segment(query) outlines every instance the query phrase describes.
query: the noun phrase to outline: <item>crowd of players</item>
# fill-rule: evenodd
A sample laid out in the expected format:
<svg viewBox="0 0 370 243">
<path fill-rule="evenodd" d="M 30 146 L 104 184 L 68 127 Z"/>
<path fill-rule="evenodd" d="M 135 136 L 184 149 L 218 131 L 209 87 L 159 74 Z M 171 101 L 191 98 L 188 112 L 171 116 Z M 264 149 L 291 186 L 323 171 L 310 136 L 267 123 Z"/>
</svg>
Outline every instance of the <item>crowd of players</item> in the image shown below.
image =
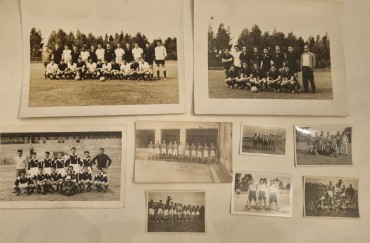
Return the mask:
<svg viewBox="0 0 370 243">
<path fill-rule="evenodd" d="M 329 185 L 325 185 L 323 194 L 321 197 L 313 196 L 308 205 L 307 210 L 311 213 L 322 213 L 339 212 L 358 211 L 358 205 L 357 200 L 355 196 L 355 190 L 351 183 L 347 188 L 343 183 L 343 182 L 340 178 L 338 182 L 335 186 L 329 181 Z"/>
<path fill-rule="evenodd" d="M 336 157 L 339 155 L 348 155 L 348 145 L 349 139 L 344 131 L 341 134 L 338 130 L 335 135 L 329 133 L 328 131 L 325 136 L 324 131 L 321 131 L 320 136 L 317 132 L 313 137 L 309 135 L 308 140 L 306 147 L 306 155 L 323 155 L 327 156 Z"/>
<path fill-rule="evenodd" d="M 245 210 L 249 211 L 250 209 L 259 210 L 264 210 L 268 211 L 273 210 L 279 211 L 278 202 L 278 193 L 281 188 L 281 181 L 277 178 L 268 182 L 266 178 L 260 178 L 260 180 L 255 180 L 251 174 L 247 174 L 243 177 L 241 177 L 241 174 L 237 173 L 235 179 L 235 190 L 238 196 L 242 192 L 248 192 L 248 198 L 247 202 L 245 206 Z M 275 206 L 275 209 L 272 207 Z"/>
<path fill-rule="evenodd" d="M 253 143 L 253 149 L 266 150 L 280 150 L 283 146 L 283 140 L 284 140 L 282 135 L 272 134 L 259 134 L 255 133 L 252 139 Z"/>
<path fill-rule="evenodd" d="M 14 159 L 16 167 L 16 178 L 14 192 L 17 195 L 24 193 L 29 195 L 35 192 L 44 194 L 58 192 L 69 196 L 79 192 L 87 191 L 88 192 L 92 191 L 92 187 L 95 186 L 98 192 L 102 191 L 107 192 L 109 182 L 107 174 L 107 170 L 113 161 L 104 152 L 103 148 L 99 148 L 99 154 L 91 159 L 89 151 L 84 151 L 84 157 L 80 158 L 76 153 L 76 148 L 72 147 L 70 155 L 66 154 L 58 153 L 56 158 L 51 157 L 50 152 L 46 151 L 44 159 L 38 159 L 36 152 L 33 151 L 30 159 L 23 155 L 22 149 L 17 151 L 18 155 Z M 94 169 L 96 170 L 95 175 L 92 175 Z"/>
<path fill-rule="evenodd" d="M 96 48 L 93 44 L 89 50 L 85 44 L 79 51 L 76 44 L 71 51 L 66 44 L 63 51 L 57 43 L 52 51 L 46 46 L 42 52 L 42 59 L 45 69 L 43 77 L 51 79 L 73 79 L 77 80 L 92 79 L 100 79 L 101 81 L 113 79 L 125 80 L 153 80 L 153 63 L 155 63 L 157 70 L 157 79 L 160 80 L 160 68 L 162 70 L 165 81 L 167 76 L 165 65 L 165 61 L 167 54 L 166 49 L 158 39 L 156 48 L 152 48 L 148 42 L 144 48 L 139 47 L 138 43 L 135 43 L 133 49 L 127 42 L 125 48 L 121 48 L 120 44 L 116 44 L 116 49 L 113 49 L 110 44 L 106 44 L 105 50 L 100 43 Z"/>
<path fill-rule="evenodd" d="M 161 199 L 159 202 L 154 202 L 152 198 L 148 203 L 148 222 L 151 223 L 169 222 L 180 221 L 186 221 L 205 220 L 205 209 L 204 205 L 196 205 L 177 203 L 172 202 L 171 196 L 168 196 L 164 204 Z"/>
<path fill-rule="evenodd" d="M 264 48 L 261 54 L 256 46 L 251 54 L 244 46 L 240 52 L 239 46 L 235 45 L 232 53 L 226 48 L 221 56 L 221 60 L 223 64 L 226 77 L 225 81 L 228 88 L 234 89 L 235 88 L 251 90 L 251 92 L 263 91 L 284 92 L 291 92 L 289 93 L 301 92 L 301 88 L 298 81 L 299 61 L 303 73 L 303 77 L 304 92 L 308 92 L 308 82 L 310 82 L 312 92 L 315 92 L 315 86 L 313 74 L 313 70 L 316 65 L 315 55 L 308 51 L 308 46 L 304 47 L 305 51 L 300 58 L 295 52 L 292 46 L 288 46 L 288 52 L 283 53 L 278 45 L 275 48 L 275 52 L 272 54 L 269 53 L 268 48 Z"/>
<path fill-rule="evenodd" d="M 195 143 L 190 143 L 192 144 L 186 143 L 184 147 L 181 141 L 179 144 L 176 141 L 167 143 L 164 139 L 160 144 L 158 140 L 154 145 L 151 140 L 148 146 L 148 159 L 151 160 L 179 161 L 187 162 L 212 164 L 216 163 L 216 147 L 212 142 L 209 146 L 207 143 L 204 143 L 204 147 L 200 142 L 197 146 Z"/>
</svg>

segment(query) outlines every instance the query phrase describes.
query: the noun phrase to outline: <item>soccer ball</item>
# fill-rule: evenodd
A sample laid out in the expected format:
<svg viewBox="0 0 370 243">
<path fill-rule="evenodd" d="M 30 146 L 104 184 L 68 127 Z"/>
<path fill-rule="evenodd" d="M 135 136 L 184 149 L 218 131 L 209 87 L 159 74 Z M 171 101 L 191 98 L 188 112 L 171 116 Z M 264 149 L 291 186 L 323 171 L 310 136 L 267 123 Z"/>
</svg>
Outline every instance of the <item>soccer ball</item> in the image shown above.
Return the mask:
<svg viewBox="0 0 370 243">
<path fill-rule="evenodd" d="M 81 77 L 77 75 L 75 78 L 75 80 L 79 80 L 80 78 Z"/>
<path fill-rule="evenodd" d="M 257 86 L 256 88 L 255 86 L 251 88 L 251 92 L 254 93 L 258 92 L 257 91 Z"/>
<path fill-rule="evenodd" d="M 101 82 L 105 81 L 105 77 L 100 77 L 100 81 L 103 81 Z"/>
</svg>

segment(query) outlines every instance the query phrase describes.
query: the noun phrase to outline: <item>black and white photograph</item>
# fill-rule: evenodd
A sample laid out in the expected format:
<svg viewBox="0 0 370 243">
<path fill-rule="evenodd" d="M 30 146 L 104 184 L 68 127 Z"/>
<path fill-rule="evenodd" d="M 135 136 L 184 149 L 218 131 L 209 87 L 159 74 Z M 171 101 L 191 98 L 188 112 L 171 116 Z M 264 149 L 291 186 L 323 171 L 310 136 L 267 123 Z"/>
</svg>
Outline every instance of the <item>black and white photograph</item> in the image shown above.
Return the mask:
<svg viewBox="0 0 370 243">
<path fill-rule="evenodd" d="M 125 186 L 125 153 L 123 149 L 126 134 L 125 128 L 111 127 L 107 126 L 106 130 L 90 127 L 72 127 L 74 128 L 64 127 L 42 129 L 41 127 L 26 129 L 13 128 L 0 133 L 0 207 L 7 208 L 37 208 L 92 207 L 96 208 L 123 207 Z"/>
<path fill-rule="evenodd" d="M 183 122 L 161 121 L 136 121 L 136 128 L 135 169 L 135 182 L 140 183 L 231 183 L 232 179 L 232 123 L 222 122 Z"/>
<path fill-rule="evenodd" d="M 108 112 L 119 112 L 123 115 L 133 113 L 182 113 L 181 105 L 184 97 L 184 72 L 182 0 L 129 1 L 109 0 L 103 4 L 96 0 L 90 1 L 84 0 L 77 3 L 71 0 L 62 3 L 66 6 L 76 6 L 61 10 L 52 2 L 45 0 L 21 1 L 25 48 L 25 66 L 23 108 L 22 117 L 37 116 L 32 110 L 36 111 L 42 108 L 55 108 L 59 110 L 64 106 L 72 109 L 62 109 L 58 116 L 84 115 L 102 115 Z M 100 114 L 98 110 L 93 114 L 88 110 L 72 112 L 80 106 L 101 109 Z M 119 107 L 129 110 L 119 109 L 112 111 L 103 107 Z M 52 115 L 57 113 L 52 109 L 47 109 Z M 136 105 L 137 109 L 129 108 Z"/>
<path fill-rule="evenodd" d="M 286 127 L 273 125 L 255 125 L 242 123 L 241 128 L 240 153 L 241 154 L 255 155 L 272 156 L 284 157 L 286 153 Z"/>
<path fill-rule="evenodd" d="M 206 233 L 206 193 L 203 191 L 147 191 L 146 198 L 147 205 L 146 212 L 146 233 L 156 233 L 160 232 L 165 233 Z"/>
<path fill-rule="evenodd" d="M 304 176 L 304 217 L 316 217 L 339 218 L 359 218 L 359 179 L 355 178 L 332 176 L 324 177 L 326 176 L 316 177 Z"/>
<path fill-rule="evenodd" d="M 353 166 L 352 157 L 352 126 L 336 125 L 327 125 L 323 126 L 317 125 L 319 126 L 295 126 L 295 140 L 296 162 L 296 166 Z"/>
<path fill-rule="evenodd" d="M 293 187 L 291 182 L 292 176 L 289 174 L 258 172 L 251 172 L 235 171 L 232 186 L 232 192 L 231 213 L 236 214 L 258 216 L 292 217 Z"/>
<path fill-rule="evenodd" d="M 329 17 L 325 11 L 329 9 L 339 11 L 338 5 L 325 2 L 313 2 L 282 0 L 272 3 L 264 1 L 244 1 L 240 0 L 224 1 L 218 0 L 211 6 L 196 0 L 202 10 L 207 7 L 206 13 L 202 12 L 202 20 L 207 21 L 208 34 L 207 42 L 203 41 L 202 46 L 206 43 L 207 47 L 207 74 L 201 77 L 207 77 L 207 96 L 209 100 L 226 101 L 233 101 L 235 104 L 250 100 L 268 100 L 272 103 L 281 100 L 288 104 L 295 102 L 291 100 L 312 101 L 316 104 L 325 103 L 315 101 L 333 101 L 335 84 L 345 89 L 346 80 L 344 70 L 337 70 L 338 61 L 342 65 L 341 60 L 333 60 L 338 57 L 337 47 L 333 47 L 333 39 L 337 41 L 335 32 L 337 28 L 334 21 L 337 17 Z M 238 105 L 235 109 L 239 109 L 246 111 L 251 109 Z M 340 82 L 332 82 L 339 72 Z M 207 30 L 202 21 L 202 32 Z M 198 80 L 203 84 L 205 80 Z M 204 68 L 202 64 L 202 71 L 204 74 Z M 202 39 L 205 33 L 201 33 Z M 195 68 L 199 67 L 195 63 Z M 198 53 L 196 48 L 195 55 Z"/>
</svg>

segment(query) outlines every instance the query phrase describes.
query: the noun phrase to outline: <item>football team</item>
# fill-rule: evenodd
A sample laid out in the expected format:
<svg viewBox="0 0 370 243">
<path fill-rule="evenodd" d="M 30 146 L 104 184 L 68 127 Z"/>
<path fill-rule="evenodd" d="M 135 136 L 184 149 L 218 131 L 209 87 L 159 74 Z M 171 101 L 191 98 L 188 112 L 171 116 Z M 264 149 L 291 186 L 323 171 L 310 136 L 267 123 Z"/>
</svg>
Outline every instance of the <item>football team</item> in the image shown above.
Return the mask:
<svg viewBox="0 0 370 243">
<path fill-rule="evenodd" d="M 335 135 L 327 132 L 325 136 L 324 131 L 321 131 L 320 136 L 317 132 L 314 136 L 309 136 L 307 139 L 306 151 L 306 155 L 323 155 L 327 156 L 336 157 L 339 155 L 343 155 L 348 156 L 348 145 L 349 139 L 344 130 L 341 134 L 338 130 Z"/>
</svg>

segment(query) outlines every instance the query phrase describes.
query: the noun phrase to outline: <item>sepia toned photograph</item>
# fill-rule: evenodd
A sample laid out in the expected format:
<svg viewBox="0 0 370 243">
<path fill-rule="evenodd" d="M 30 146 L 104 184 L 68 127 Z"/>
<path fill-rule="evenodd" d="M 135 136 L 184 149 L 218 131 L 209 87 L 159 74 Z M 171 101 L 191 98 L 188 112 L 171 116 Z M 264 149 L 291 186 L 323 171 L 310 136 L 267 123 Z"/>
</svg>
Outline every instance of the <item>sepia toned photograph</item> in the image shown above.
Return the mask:
<svg viewBox="0 0 370 243">
<path fill-rule="evenodd" d="M 236 214 L 258 216 L 292 217 L 293 188 L 290 174 L 269 173 L 259 172 L 246 172 L 238 171 L 234 173 L 232 191 L 231 213 Z"/>
<path fill-rule="evenodd" d="M 295 126 L 295 140 L 296 162 L 296 166 L 349 166 L 353 165 L 352 158 L 352 127 L 348 126 L 334 125 L 329 126 Z"/>
<path fill-rule="evenodd" d="M 259 104 L 274 103 L 274 100 L 282 100 L 284 104 L 290 104 L 290 100 L 313 101 L 334 101 L 334 86 L 338 86 L 346 92 L 346 82 L 342 61 L 337 59 L 339 53 L 336 49 L 344 47 L 332 43 L 340 32 L 337 33 L 340 22 L 336 26 L 334 20 L 338 17 L 329 17 L 323 10 L 340 11 L 340 4 L 324 2 L 317 2 L 280 0 L 273 3 L 261 1 L 243 1 L 239 0 L 225 1 L 218 0 L 211 6 L 196 0 L 195 7 L 195 18 L 201 20 L 195 22 L 202 26 L 202 38 L 206 38 L 203 32 L 207 30 L 207 42 L 199 42 L 199 46 L 207 45 L 206 61 L 207 71 L 205 75 L 204 58 L 201 65 L 195 64 L 195 68 L 199 67 L 202 78 L 207 78 L 207 86 L 203 85 L 205 80 L 199 78 L 199 83 L 206 89 L 201 89 L 205 99 L 212 103 L 226 101 L 230 104 L 236 104 L 240 102 L 254 104 L 253 100 L 267 100 Z M 230 109 L 245 112 L 249 110 L 257 110 L 252 105 L 248 106 L 235 105 Z M 341 80 L 332 82 L 339 73 Z M 197 43 L 195 43 L 195 56 L 198 52 Z M 316 105 L 325 102 L 310 102 Z M 278 106 L 277 110 L 287 108 Z M 262 113 L 264 109 L 260 109 L 257 114 Z M 200 105 L 207 106 L 200 101 Z"/>
<path fill-rule="evenodd" d="M 146 195 L 147 204 L 146 221 L 147 222 L 146 229 L 146 233 L 154 233 L 158 232 L 169 233 L 205 233 L 206 221 L 206 200 L 204 191 L 148 191 Z"/>
<path fill-rule="evenodd" d="M 232 179 L 232 123 L 204 122 L 187 122 L 155 121 L 136 121 L 135 176 L 135 182 L 140 183 L 231 183 Z"/>
<path fill-rule="evenodd" d="M 337 177 L 339 176 L 334 177 L 330 176 L 326 177 L 314 177 L 304 176 L 304 217 L 316 217 L 339 218 L 359 218 L 359 178 Z"/>
<path fill-rule="evenodd" d="M 23 29 L 27 43 L 25 50 L 27 50 L 24 93 L 28 94 L 24 98 L 28 108 L 94 107 L 115 106 L 150 105 L 172 105 L 165 113 L 175 112 L 174 107 L 180 107 L 184 78 L 183 71 L 182 8 L 182 0 L 171 1 L 167 0 L 145 1 L 126 1 L 110 0 L 104 4 L 98 1 L 80 1 L 76 7 L 59 11 L 53 4 L 45 0 L 38 0 L 34 2 L 22 1 L 22 18 L 26 24 Z M 66 5 L 77 5 L 72 0 L 67 0 Z M 141 18 L 136 14 L 140 8 Z M 150 110 L 151 114 L 158 111 Z"/>
<path fill-rule="evenodd" d="M 31 128 L 27 130 L 14 128 L 0 133 L 0 207 L 9 208 L 28 208 L 91 207 L 123 207 L 125 180 L 124 175 L 126 158 L 123 150 L 125 135 L 125 129 L 121 130 L 107 126 L 107 131 L 90 127 L 81 127 L 78 131 L 74 128 L 69 131 L 69 127 L 60 127 L 53 129 Z"/>
<path fill-rule="evenodd" d="M 240 154 L 258 155 L 269 156 L 285 156 L 286 140 L 286 127 L 281 126 L 267 125 L 254 125 L 242 123 L 241 128 Z"/>
</svg>

